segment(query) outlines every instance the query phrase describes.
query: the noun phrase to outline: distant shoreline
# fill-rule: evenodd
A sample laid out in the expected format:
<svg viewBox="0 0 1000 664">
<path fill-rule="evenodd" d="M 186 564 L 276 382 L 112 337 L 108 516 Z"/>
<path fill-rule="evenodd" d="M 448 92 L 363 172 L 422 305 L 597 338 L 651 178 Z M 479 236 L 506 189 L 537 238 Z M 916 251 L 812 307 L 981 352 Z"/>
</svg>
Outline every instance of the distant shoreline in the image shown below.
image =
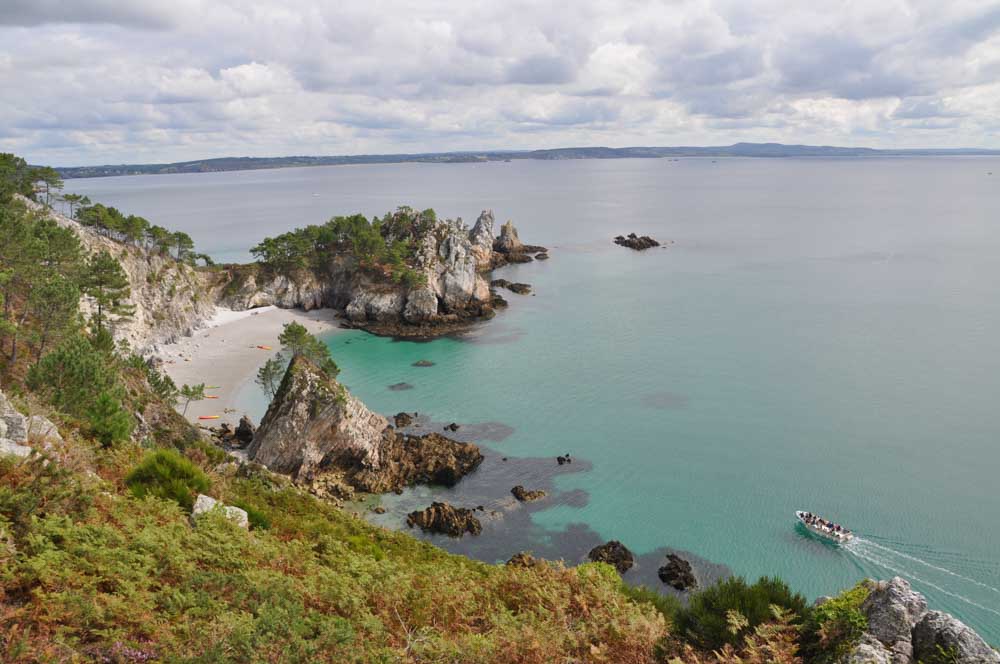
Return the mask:
<svg viewBox="0 0 1000 664">
<path fill-rule="evenodd" d="M 322 156 L 256 157 L 227 157 L 183 162 L 62 167 L 55 167 L 63 179 L 75 179 L 137 175 L 223 172 L 321 166 L 413 163 L 481 163 L 520 160 L 566 160 L 591 159 L 729 157 L 778 158 L 803 157 L 847 157 L 854 158 L 877 157 L 956 156 L 1000 156 L 1000 149 L 958 148 L 928 149 L 880 149 L 857 147 L 790 145 L 775 143 L 739 143 L 728 146 L 708 147 L 579 147 L 518 151 L 514 150 L 468 151 L 429 153 Z"/>
</svg>

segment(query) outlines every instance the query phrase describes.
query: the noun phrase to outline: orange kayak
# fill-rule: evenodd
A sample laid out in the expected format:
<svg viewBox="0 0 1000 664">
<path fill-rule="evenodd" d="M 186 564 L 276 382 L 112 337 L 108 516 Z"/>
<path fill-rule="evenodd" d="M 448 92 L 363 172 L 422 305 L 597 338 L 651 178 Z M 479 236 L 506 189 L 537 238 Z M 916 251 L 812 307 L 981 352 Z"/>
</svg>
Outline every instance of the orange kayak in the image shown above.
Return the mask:
<svg viewBox="0 0 1000 664">
<path fill-rule="evenodd" d="M 216 395 L 207 395 L 203 398 L 208 399 L 217 399 L 220 397 Z"/>
<path fill-rule="evenodd" d="M 259 349 L 268 350 L 272 350 L 272 347 L 263 345 L 257 345 L 258 350 Z"/>
<path fill-rule="evenodd" d="M 213 420 L 220 419 L 220 416 L 216 415 L 212 415 L 210 416 L 199 416 L 198 420 Z"/>
</svg>

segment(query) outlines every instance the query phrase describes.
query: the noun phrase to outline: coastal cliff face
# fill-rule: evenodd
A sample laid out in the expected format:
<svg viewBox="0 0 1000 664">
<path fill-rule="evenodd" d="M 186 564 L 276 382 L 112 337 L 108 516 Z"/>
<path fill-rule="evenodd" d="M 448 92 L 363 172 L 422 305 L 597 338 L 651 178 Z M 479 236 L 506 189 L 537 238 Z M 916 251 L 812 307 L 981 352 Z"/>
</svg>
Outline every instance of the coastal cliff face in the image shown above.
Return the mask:
<svg viewBox="0 0 1000 664">
<path fill-rule="evenodd" d="M 267 305 L 309 309 L 327 307 L 343 310 L 348 324 L 377 333 L 401 336 L 424 336 L 459 327 L 473 320 L 493 317 L 493 300 L 487 273 L 498 264 L 494 247 L 494 216 L 492 210 L 484 210 L 470 230 L 460 219 L 437 221 L 431 229 L 416 239 L 412 269 L 421 277 L 417 286 L 397 283 L 380 273 L 362 269 L 355 258 L 347 254 L 337 254 L 329 258 L 321 270 L 300 269 L 288 274 L 279 274 L 258 265 L 231 267 L 219 274 L 212 286 L 213 293 L 220 305 L 241 310 Z"/>
<path fill-rule="evenodd" d="M 451 485 L 476 468 L 483 458 L 475 445 L 455 442 L 437 434 L 422 436 L 408 436 L 397 433 L 384 417 L 370 411 L 341 385 L 304 357 L 295 357 L 289 365 L 281 385 L 248 448 L 248 457 L 276 472 L 291 475 L 302 484 L 316 486 L 339 485 L 376 493 L 400 489 L 417 481 Z"/>
<path fill-rule="evenodd" d="M 948 662 L 952 664 L 1000 664 L 1000 655 L 969 627 L 950 615 L 937 611 L 928 611 L 928 604 L 923 595 L 913 590 L 907 581 L 898 576 L 888 581 L 869 581 L 870 591 L 861 608 L 868 625 L 858 644 L 840 660 L 842 664 L 910 664 L 936 662 Z"/>
<path fill-rule="evenodd" d="M 119 262 L 128 278 L 131 294 L 126 303 L 134 306 L 134 312 L 130 317 L 116 322 L 112 329 L 116 339 L 127 341 L 131 348 L 142 354 L 156 344 L 169 343 L 182 336 L 188 335 L 215 312 L 215 303 L 206 286 L 203 274 L 192 266 L 175 260 L 171 257 L 114 241 L 47 207 L 25 199 L 25 203 L 34 210 L 49 217 L 61 226 L 73 230 L 88 253 L 107 251 Z M 84 298 L 81 302 L 81 312 L 88 316 L 93 313 L 91 303 Z"/>
</svg>

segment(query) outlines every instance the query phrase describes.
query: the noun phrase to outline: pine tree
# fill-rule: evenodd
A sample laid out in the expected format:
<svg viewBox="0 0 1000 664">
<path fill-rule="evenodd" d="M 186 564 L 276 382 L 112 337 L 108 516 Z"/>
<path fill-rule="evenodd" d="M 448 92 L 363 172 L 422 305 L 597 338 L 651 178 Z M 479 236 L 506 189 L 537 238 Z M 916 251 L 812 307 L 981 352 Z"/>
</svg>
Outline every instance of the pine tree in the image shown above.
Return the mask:
<svg viewBox="0 0 1000 664">
<path fill-rule="evenodd" d="M 98 330 L 103 329 L 106 317 L 109 321 L 112 316 L 120 318 L 130 316 L 135 308 L 124 303 L 131 293 L 127 276 L 118 261 L 106 250 L 92 256 L 87 265 L 82 281 L 82 290 L 96 305 L 97 309 L 93 322 Z"/>
<path fill-rule="evenodd" d="M 100 393 L 88 411 L 89 429 L 93 436 L 105 447 L 111 447 L 114 443 L 126 441 L 131 434 L 134 426 L 134 421 L 131 415 L 123 409 L 121 403 L 105 390 Z"/>
<path fill-rule="evenodd" d="M 285 325 L 282 333 L 279 337 L 279 342 L 294 356 L 305 356 L 313 362 L 333 379 L 339 374 L 339 368 L 331 357 L 327 346 L 308 332 L 304 326 L 296 322 L 292 322 Z"/>
<path fill-rule="evenodd" d="M 189 405 L 192 401 L 199 401 L 205 399 L 205 383 L 191 386 L 184 384 L 179 391 L 180 398 L 184 399 L 185 401 L 182 415 L 185 415 Z"/>
<path fill-rule="evenodd" d="M 272 400 L 276 394 L 284 375 L 287 362 L 282 354 L 278 353 L 272 358 L 267 361 L 259 370 L 257 374 L 256 382 Z"/>
</svg>

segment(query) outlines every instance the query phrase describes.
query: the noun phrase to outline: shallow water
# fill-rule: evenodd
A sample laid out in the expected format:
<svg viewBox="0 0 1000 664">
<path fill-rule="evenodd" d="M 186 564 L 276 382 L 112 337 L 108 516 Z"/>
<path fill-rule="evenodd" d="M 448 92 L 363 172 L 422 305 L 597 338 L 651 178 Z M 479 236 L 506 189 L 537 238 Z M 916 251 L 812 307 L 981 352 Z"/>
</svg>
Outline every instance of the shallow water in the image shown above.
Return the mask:
<svg viewBox="0 0 1000 664">
<path fill-rule="evenodd" d="M 435 540 L 492 562 L 524 548 L 577 560 L 597 541 L 616 538 L 644 557 L 633 577 L 651 584 L 664 546 L 698 555 L 698 572 L 710 580 L 727 568 L 744 575 L 778 574 L 811 597 L 834 592 L 865 576 L 905 575 L 937 607 L 961 617 L 994 643 L 1000 642 L 1000 494 L 995 481 L 1000 461 L 1000 298 L 1000 178 L 1000 161 L 991 157 L 851 160 L 628 160 L 440 165 L 412 164 L 70 181 L 67 188 L 190 233 L 202 249 L 222 259 L 239 259 L 258 238 L 343 212 L 381 213 L 402 202 L 473 220 L 483 206 L 517 222 L 523 240 L 550 246 L 552 260 L 507 268 L 495 275 L 533 284 L 534 297 L 504 293 L 511 308 L 464 338 L 402 343 L 353 331 L 328 340 L 351 390 L 380 412 L 417 411 L 438 423 L 457 422 L 491 449 L 483 469 L 453 490 L 423 489 L 387 499 L 386 523 L 399 524 L 400 513 L 441 495 L 464 506 L 492 505 L 507 516 L 490 520 L 481 539 Z M 855 529 L 862 539 L 847 549 L 827 545 L 794 528 L 793 509 L 817 511 Z M 610 244 L 610 237 L 629 230 L 676 242 L 668 248 L 636 253 Z M 508 491 L 515 484 L 550 489 L 551 497 L 527 507 L 511 505 Z M 554 457 L 566 452 L 575 462 L 560 468 Z M 412 367 L 420 358 L 436 362 L 433 367 Z M 403 381 L 414 389 L 389 390 Z"/>
</svg>

